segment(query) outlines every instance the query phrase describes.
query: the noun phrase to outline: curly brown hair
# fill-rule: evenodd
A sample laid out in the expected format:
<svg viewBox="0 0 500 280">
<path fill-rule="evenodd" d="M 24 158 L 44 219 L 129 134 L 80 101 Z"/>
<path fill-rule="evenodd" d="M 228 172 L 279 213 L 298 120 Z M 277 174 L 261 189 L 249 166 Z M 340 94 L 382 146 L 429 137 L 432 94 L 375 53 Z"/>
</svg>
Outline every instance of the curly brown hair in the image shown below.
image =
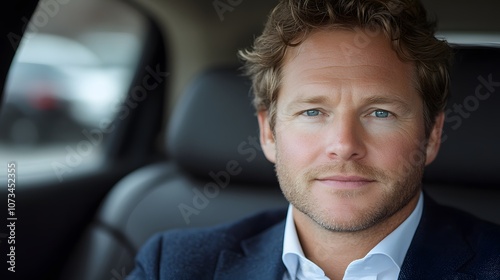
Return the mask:
<svg viewBox="0 0 500 280">
<path fill-rule="evenodd" d="M 271 129 L 274 131 L 277 98 L 280 87 L 282 67 L 287 48 L 300 45 L 313 30 L 323 28 L 362 29 L 369 30 L 380 29 L 391 40 L 393 49 L 401 60 L 413 62 L 415 66 L 415 79 L 417 89 L 423 100 L 424 110 L 425 130 L 428 137 L 438 113 L 444 110 L 449 93 L 450 78 L 449 73 L 451 65 L 452 55 L 451 47 L 444 41 L 436 39 L 435 34 L 436 22 L 427 20 L 427 14 L 422 4 L 417 0 L 281 0 L 270 14 L 262 35 L 257 37 L 252 48 L 240 51 L 239 56 L 245 61 L 244 70 L 251 77 L 254 96 L 254 105 L 257 111 L 268 111 Z"/>
</svg>

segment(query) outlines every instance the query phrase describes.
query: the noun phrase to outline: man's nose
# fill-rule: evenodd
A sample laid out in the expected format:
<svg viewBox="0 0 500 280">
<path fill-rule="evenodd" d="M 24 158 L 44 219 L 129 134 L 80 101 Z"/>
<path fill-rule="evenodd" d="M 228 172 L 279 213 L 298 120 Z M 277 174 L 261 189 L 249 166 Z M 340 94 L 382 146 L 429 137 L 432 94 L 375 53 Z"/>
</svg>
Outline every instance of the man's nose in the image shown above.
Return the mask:
<svg viewBox="0 0 500 280">
<path fill-rule="evenodd" d="M 366 153 L 366 148 L 365 143 L 367 139 L 362 125 L 359 119 L 354 116 L 344 115 L 346 116 L 338 116 L 333 119 L 331 124 L 324 129 L 328 130 L 326 134 L 327 136 L 327 141 L 326 152 L 329 158 L 336 160 L 344 160 L 344 161 L 360 159 L 364 157 Z"/>
</svg>

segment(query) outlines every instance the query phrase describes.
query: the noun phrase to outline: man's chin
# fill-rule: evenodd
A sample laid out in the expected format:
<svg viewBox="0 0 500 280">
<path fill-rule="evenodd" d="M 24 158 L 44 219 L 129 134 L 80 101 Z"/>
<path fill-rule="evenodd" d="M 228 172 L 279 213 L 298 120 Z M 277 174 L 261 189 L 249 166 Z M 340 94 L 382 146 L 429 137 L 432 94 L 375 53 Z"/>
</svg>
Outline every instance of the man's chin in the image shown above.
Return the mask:
<svg viewBox="0 0 500 280">
<path fill-rule="evenodd" d="M 330 231 L 337 232 L 355 232 L 362 231 L 375 225 L 379 220 L 379 219 L 372 217 L 367 217 L 365 213 L 354 213 L 346 211 L 342 211 L 329 216 L 317 215 L 307 215 L 311 218 L 320 226 Z"/>
<path fill-rule="evenodd" d="M 321 208 L 321 205 L 329 205 L 322 201 L 317 201 L 306 206 L 304 205 L 294 205 L 294 207 L 310 219 L 310 220 L 326 230 L 336 232 L 355 232 L 364 230 L 372 226 L 384 218 L 382 213 L 373 212 L 373 209 L 364 208 L 360 208 L 360 204 L 354 202 L 352 198 L 342 199 L 343 200 L 351 200 L 348 202 L 338 203 L 333 206 L 330 203 L 330 207 Z"/>
</svg>

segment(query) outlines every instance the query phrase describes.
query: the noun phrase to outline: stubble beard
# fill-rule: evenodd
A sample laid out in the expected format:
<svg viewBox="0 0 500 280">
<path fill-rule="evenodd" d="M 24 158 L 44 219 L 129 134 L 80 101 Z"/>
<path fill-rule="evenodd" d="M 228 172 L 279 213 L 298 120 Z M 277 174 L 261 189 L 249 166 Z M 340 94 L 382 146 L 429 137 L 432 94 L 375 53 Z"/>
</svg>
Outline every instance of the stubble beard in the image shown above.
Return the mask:
<svg viewBox="0 0 500 280">
<path fill-rule="evenodd" d="M 405 207 L 420 191 L 421 181 L 423 173 L 424 167 L 423 163 L 413 166 L 406 173 L 401 175 L 395 180 L 385 172 L 377 168 L 364 165 L 351 161 L 341 164 L 334 163 L 311 168 L 302 172 L 289 169 L 286 164 L 282 159 L 279 152 L 276 153 L 276 171 L 282 192 L 287 200 L 298 210 L 306 215 L 324 229 L 334 232 L 357 232 L 365 230 L 383 222 Z M 347 221 L 337 221 L 331 214 L 326 211 L 322 211 L 311 194 L 311 183 L 322 174 L 357 174 L 367 178 L 375 179 L 379 184 L 384 186 L 385 189 L 375 207 L 354 215 L 357 218 Z M 334 193 L 338 198 L 351 199 L 363 195 L 363 191 L 349 190 L 335 190 Z"/>
</svg>

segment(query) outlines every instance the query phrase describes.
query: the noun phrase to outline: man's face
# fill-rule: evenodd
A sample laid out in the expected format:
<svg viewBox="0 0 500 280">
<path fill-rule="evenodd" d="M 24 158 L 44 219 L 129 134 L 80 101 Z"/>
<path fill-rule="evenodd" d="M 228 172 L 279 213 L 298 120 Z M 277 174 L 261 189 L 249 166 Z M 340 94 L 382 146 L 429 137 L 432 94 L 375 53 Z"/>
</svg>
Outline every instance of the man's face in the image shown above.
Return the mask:
<svg viewBox="0 0 500 280">
<path fill-rule="evenodd" d="M 432 161 L 437 154 L 443 118 L 440 114 L 428 140 L 425 136 L 423 110 L 423 102 L 415 87 L 413 64 L 402 62 L 391 48 L 389 40 L 382 35 L 371 37 L 369 43 L 362 49 L 354 47 L 362 31 L 332 30 L 315 31 L 300 46 L 289 49 L 285 58 L 282 83 L 277 102 L 275 132 L 271 131 L 266 112 L 259 112 L 262 145 L 267 158 L 276 164 L 277 175 L 284 194 L 294 207 L 324 228 L 334 231 L 359 231 L 380 223 L 416 199 L 418 194 L 424 166 Z"/>
</svg>

